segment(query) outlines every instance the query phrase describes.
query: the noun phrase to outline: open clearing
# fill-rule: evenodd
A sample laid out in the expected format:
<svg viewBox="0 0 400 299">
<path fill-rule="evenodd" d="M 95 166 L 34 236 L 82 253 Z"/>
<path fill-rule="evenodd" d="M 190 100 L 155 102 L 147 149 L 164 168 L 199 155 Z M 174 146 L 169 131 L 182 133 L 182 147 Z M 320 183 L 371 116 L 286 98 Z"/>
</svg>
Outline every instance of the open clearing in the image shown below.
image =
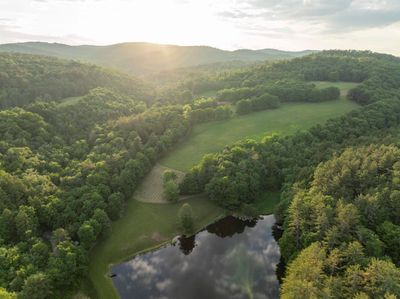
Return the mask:
<svg viewBox="0 0 400 299">
<path fill-rule="evenodd" d="M 157 203 L 169 203 L 164 197 L 163 190 L 163 178 L 162 178 L 164 171 L 168 170 L 176 172 L 177 177 L 176 181 L 179 183 L 184 177 L 185 173 L 177 170 L 173 169 L 157 164 L 153 168 L 150 173 L 146 176 L 136 191 L 134 195 L 135 199 L 142 202 Z"/>
<path fill-rule="evenodd" d="M 268 110 L 257 112 L 242 116 L 236 116 L 229 120 L 207 123 L 196 126 L 187 140 L 182 143 L 178 148 L 164 158 L 160 163 L 165 166 L 185 172 L 200 161 L 203 156 L 208 153 L 214 153 L 220 151 L 226 146 L 246 138 L 259 139 L 265 136 L 274 134 L 283 135 L 289 135 L 294 133 L 299 130 L 304 130 L 309 128 L 318 123 L 323 123 L 328 119 L 343 115 L 360 106 L 355 103 L 348 100 L 342 96 L 339 100 L 319 103 L 288 103 L 275 110 Z M 327 86 L 332 86 L 336 83 L 332 83 Z"/>
<path fill-rule="evenodd" d="M 197 196 L 174 204 L 161 204 L 145 203 L 139 202 L 133 199 L 128 202 L 124 217 L 112 223 L 112 234 L 106 239 L 101 241 L 93 248 L 90 258 L 89 274 L 92 287 L 87 286 L 83 289 L 90 293 L 96 290 L 96 297 L 106 299 L 119 298 L 113 286 L 112 281 L 107 275 L 109 265 L 120 262 L 142 251 L 147 250 L 166 242 L 179 234 L 179 227 L 177 215 L 179 210 L 183 203 L 187 202 L 191 205 L 193 210 L 196 230 L 200 230 L 208 224 L 223 216 L 224 214 L 223 210 L 207 199 L 201 196 Z"/>
</svg>

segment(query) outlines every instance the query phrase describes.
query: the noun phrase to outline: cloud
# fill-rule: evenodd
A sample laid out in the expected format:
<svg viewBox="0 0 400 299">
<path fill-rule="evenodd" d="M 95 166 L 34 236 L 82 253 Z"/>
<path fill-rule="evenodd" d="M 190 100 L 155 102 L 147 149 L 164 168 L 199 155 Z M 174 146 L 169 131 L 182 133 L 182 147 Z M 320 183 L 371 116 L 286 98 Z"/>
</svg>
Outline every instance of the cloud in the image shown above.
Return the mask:
<svg viewBox="0 0 400 299">
<path fill-rule="evenodd" d="M 244 27 L 246 27 L 246 19 L 257 20 L 259 25 L 264 21 L 265 28 L 269 28 L 271 21 L 277 22 L 281 22 L 283 26 L 295 27 L 300 25 L 313 27 L 318 26 L 321 33 L 347 32 L 352 31 L 387 26 L 400 21 L 400 1 L 396 0 L 386 0 L 382 1 L 374 0 L 337 0 L 333 1 L 321 0 L 249 0 L 238 10 L 237 5 L 233 8 L 229 10 L 218 12 L 222 18 L 228 18 L 238 20 L 242 19 Z"/>
<path fill-rule="evenodd" d="M 15 43 L 20 42 L 39 41 L 52 42 L 72 44 L 85 44 L 92 43 L 93 41 L 77 35 L 50 36 L 48 35 L 32 34 L 18 31 L 18 26 L 12 25 L 2 24 L 0 19 L 0 43 Z"/>
<path fill-rule="evenodd" d="M 52 3 L 57 2 L 79 2 L 96 1 L 102 1 L 100 0 L 31 0 L 34 2 L 47 3 L 54 2 Z"/>
</svg>

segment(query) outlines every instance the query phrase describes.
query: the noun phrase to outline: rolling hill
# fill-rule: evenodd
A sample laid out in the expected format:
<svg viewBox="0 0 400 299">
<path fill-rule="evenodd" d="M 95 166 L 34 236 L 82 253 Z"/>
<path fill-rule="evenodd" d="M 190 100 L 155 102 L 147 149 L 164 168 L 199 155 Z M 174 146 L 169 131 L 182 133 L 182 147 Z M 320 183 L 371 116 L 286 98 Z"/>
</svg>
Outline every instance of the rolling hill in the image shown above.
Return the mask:
<svg viewBox="0 0 400 299">
<path fill-rule="evenodd" d="M 232 61 L 251 62 L 267 60 L 271 60 L 284 59 L 303 56 L 315 52 L 310 50 L 295 52 L 282 51 L 273 49 L 250 50 L 246 49 L 242 49 L 234 51 L 228 51 L 206 46 L 187 46 L 165 45 L 146 43 L 124 43 L 105 46 L 97 46 L 89 45 L 73 46 L 55 43 L 33 42 L 22 43 L 6 44 L 0 45 L 0 52 L 15 52 L 39 55 L 54 56 L 59 58 L 80 60 L 118 69 L 132 74 L 139 75 L 147 74 L 171 69 L 215 63 Z"/>
<path fill-rule="evenodd" d="M 107 88 L 128 96 L 145 101 L 151 98 L 151 91 L 145 82 L 132 76 L 102 67 L 85 63 L 45 56 L 14 53 L 0 53 L 0 109 L 18 106 L 24 106 L 38 99 L 45 100 L 60 100 L 66 98 L 86 95 L 92 89 L 99 87 Z"/>
</svg>

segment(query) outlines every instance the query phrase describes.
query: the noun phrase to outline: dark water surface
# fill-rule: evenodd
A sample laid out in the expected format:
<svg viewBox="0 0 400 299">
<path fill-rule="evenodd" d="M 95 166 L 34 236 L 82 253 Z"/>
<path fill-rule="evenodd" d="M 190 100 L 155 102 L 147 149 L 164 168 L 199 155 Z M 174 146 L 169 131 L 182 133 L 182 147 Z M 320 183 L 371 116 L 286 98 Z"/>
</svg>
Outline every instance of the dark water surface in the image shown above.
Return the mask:
<svg viewBox="0 0 400 299">
<path fill-rule="evenodd" d="M 256 299 L 279 298 L 279 284 L 276 273 L 276 268 L 280 258 L 279 247 L 272 234 L 272 228 L 275 222 L 273 214 L 256 221 L 245 221 L 229 216 L 209 226 L 204 230 L 190 238 L 180 238 L 176 245 L 170 245 L 152 252 L 137 256 L 130 261 L 113 266 L 111 272 L 117 275 L 112 279 L 119 294 L 122 299 L 224 299 L 240 299 L 245 298 Z"/>
</svg>

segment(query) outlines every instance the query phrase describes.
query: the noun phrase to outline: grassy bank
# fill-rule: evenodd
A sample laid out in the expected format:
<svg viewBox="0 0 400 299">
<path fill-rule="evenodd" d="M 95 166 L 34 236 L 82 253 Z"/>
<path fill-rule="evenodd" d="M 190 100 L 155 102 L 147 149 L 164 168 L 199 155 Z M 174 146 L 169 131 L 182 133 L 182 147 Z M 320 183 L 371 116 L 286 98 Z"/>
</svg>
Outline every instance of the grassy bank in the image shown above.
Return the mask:
<svg viewBox="0 0 400 299">
<path fill-rule="evenodd" d="M 254 205 L 259 214 L 263 215 L 267 215 L 275 213 L 274 212 L 276 207 L 280 200 L 280 191 L 269 191 L 264 193 L 261 197 L 257 199 Z"/>
<path fill-rule="evenodd" d="M 106 299 L 119 298 L 113 286 L 112 281 L 107 275 L 109 265 L 120 262 L 142 251 L 153 248 L 168 241 L 175 236 L 179 234 L 179 227 L 177 219 L 177 212 L 184 202 L 190 203 L 194 213 L 196 230 L 199 230 L 216 219 L 223 214 L 223 210 L 207 199 L 201 196 L 173 204 L 164 205 L 139 202 L 133 199 L 129 202 L 125 212 L 125 216 L 113 223 L 112 228 L 112 233 L 107 239 L 103 240 L 92 250 L 90 258 L 89 276 L 92 289 L 96 290 L 97 297 Z"/>
</svg>

